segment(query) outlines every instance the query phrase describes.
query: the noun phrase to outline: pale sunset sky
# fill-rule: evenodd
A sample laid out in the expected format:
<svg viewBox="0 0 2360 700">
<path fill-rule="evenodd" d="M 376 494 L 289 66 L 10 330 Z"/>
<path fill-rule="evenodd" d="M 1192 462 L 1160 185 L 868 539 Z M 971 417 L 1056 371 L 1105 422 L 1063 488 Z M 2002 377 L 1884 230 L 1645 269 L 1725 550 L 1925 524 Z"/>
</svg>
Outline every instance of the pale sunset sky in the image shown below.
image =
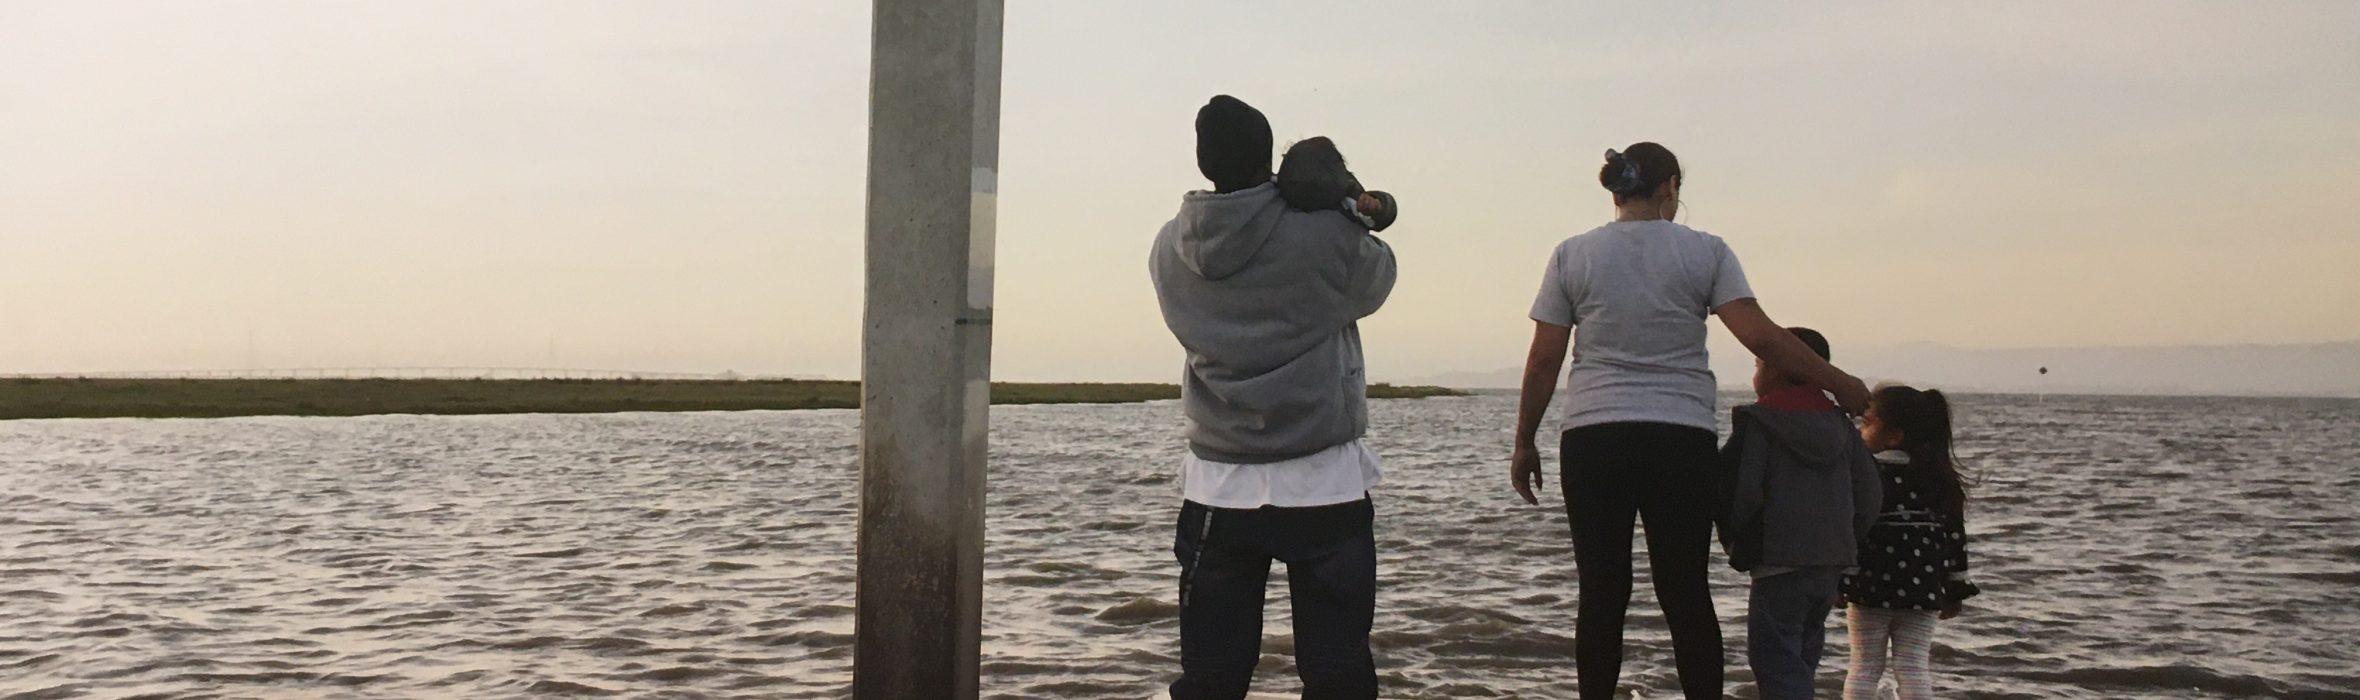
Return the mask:
<svg viewBox="0 0 2360 700">
<path fill-rule="evenodd" d="M 1400 282 L 1387 309 L 1363 324 L 1373 376 L 1381 380 L 1517 366 L 1531 329 L 1525 315 L 1551 247 L 1612 217 L 1595 177 L 1602 150 L 1651 139 L 1676 150 L 1688 170 L 1686 222 L 1730 241 L 1771 315 L 1857 347 L 1927 342 L 1969 348 L 2329 342 L 2360 337 L 2360 2 L 1711 3 L 1154 3 L 1010 0 L 1006 24 L 994 375 L 1013 380 L 1175 380 L 1182 357 L 1158 317 L 1145 270 L 1148 242 L 1187 190 L 1205 186 L 1193 164 L 1191 117 L 1210 94 L 1233 93 L 1266 112 L 1280 141 L 1331 135 L 1367 184 L 1400 196 Z M 250 332 L 261 366 L 536 366 L 857 376 L 870 10 L 856 1 L 0 1 L 0 373 L 245 367 Z"/>
</svg>

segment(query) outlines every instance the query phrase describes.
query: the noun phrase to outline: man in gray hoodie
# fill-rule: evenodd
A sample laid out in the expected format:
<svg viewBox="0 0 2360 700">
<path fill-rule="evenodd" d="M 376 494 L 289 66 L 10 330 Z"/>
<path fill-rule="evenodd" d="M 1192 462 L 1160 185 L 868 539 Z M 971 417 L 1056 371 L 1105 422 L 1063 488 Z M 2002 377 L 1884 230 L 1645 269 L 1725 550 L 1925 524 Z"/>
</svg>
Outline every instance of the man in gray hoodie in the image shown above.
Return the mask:
<svg viewBox="0 0 2360 700">
<path fill-rule="evenodd" d="M 1832 607 L 1843 571 L 1855 565 L 1858 543 L 1877 517 L 1882 493 L 1876 464 L 1854 424 L 1819 388 L 1759 363 L 1753 380 L 1758 402 L 1734 408 L 1731 437 L 1724 449 L 1725 469 L 1723 491 L 1730 501 L 1719 527 L 1732 567 L 1750 574 L 1748 653 L 1761 698 L 1767 700 L 1810 699 L 1824 639 L 1824 620 Z M 1787 329 L 1823 359 L 1831 358 L 1827 340 L 1814 330 L 1796 327 Z"/>
<path fill-rule="evenodd" d="M 1356 322 L 1380 309 L 1395 282 L 1394 253 L 1358 220 L 1338 210 L 1302 211 L 1289 208 L 1272 182 L 1270 128 L 1259 111 L 1227 95 L 1214 97 L 1196 116 L 1198 165 L 1214 190 L 1190 192 L 1155 240 L 1149 266 L 1164 321 L 1186 352 L 1183 399 L 1189 449 L 1180 467 L 1183 499 L 1174 550 L 1180 564 L 1181 676 L 1169 689 L 1176 700 L 1245 698 L 1260 653 L 1262 609 L 1271 561 L 1288 565 L 1299 673 L 1306 698 L 1376 698 L 1378 687 L 1369 642 L 1374 610 L 1376 560 L 1370 491 L 1380 480 L 1380 460 L 1361 442 L 1367 426 L 1364 365 Z"/>
</svg>

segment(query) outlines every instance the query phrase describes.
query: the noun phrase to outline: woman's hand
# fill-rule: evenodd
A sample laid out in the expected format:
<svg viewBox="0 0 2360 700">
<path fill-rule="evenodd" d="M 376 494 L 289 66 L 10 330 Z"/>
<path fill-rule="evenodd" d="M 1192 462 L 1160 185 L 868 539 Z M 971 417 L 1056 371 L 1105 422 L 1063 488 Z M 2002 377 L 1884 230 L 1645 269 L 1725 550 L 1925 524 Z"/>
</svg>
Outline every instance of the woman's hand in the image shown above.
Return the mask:
<svg viewBox="0 0 2360 700">
<path fill-rule="evenodd" d="M 1537 448 L 1529 444 L 1517 446 L 1511 457 L 1511 481 L 1514 489 L 1529 505 L 1539 505 L 1535 490 L 1542 485 L 1541 463 Z"/>
<path fill-rule="evenodd" d="M 1871 395 L 1864 382 L 1829 363 L 1786 329 L 1772 321 L 1755 298 L 1733 300 L 1715 309 L 1715 313 L 1734 337 L 1758 358 L 1777 370 L 1802 379 L 1835 395 L 1838 403 L 1845 411 L 1856 416 L 1865 413 Z"/>
<path fill-rule="evenodd" d="M 1529 349 L 1520 394 L 1517 426 L 1513 438 L 1515 447 L 1511 460 L 1511 481 L 1515 490 L 1528 504 L 1539 505 L 1534 490 L 1542 484 L 1541 463 L 1535 439 L 1553 393 L 1558 374 L 1566 357 L 1572 331 L 1570 327 L 1535 321 L 1533 341 Z"/>
<path fill-rule="evenodd" d="M 1849 414 L 1856 416 L 1864 415 L 1871 398 L 1871 392 L 1862 380 L 1855 376 L 1845 374 L 1840 385 L 1832 389 L 1838 404 Z"/>
</svg>

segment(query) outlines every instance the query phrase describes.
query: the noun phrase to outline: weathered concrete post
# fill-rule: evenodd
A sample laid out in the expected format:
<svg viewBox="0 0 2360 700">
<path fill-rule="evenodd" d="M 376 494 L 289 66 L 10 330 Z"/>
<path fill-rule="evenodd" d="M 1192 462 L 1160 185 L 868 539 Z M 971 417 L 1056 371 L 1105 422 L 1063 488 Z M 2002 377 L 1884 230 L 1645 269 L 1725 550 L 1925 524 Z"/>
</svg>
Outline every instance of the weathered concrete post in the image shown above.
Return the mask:
<svg viewBox="0 0 2360 700">
<path fill-rule="evenodd" d="M 978 689 L 987 423 L 993 284 L 1002 13 L 1002 0 L 874 0 L 872 34 L 859 522 L 854 697 L 860 700 L 975 699 Z"/>
</svg>

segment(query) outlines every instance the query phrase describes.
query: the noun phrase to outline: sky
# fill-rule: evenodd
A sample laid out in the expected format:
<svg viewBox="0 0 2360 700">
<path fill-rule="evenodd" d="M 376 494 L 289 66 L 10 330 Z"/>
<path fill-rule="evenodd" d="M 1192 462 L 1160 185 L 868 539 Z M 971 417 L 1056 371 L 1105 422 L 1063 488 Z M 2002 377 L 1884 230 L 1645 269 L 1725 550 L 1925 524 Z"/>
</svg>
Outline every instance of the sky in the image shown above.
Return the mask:
<svg viewBox="0 0 2360 700">
<path fill-rule="evenodd" d="M 1595 176 L 1603 150 L 1652 139 L 1678 152 L 1687 171 L 1684 222 L 1728 239 L 1774 319 L 1821 329 L 1840 346 L 2073 347 L 2311 343 L 2360 340 L 2360 2 L 1714 3 L 1120 3 L 1013 0 L 1006 25 L 993 373 L 1004 380 L 1173 380 L 1182 356 L 1159 320 L 1144 266 L 1150 240 L 1186 191 L 1205 186 L 1193 165 L 1192 114 L 1213 93 L 1236 94 L 1267 113 L 1279 140 L 1332 136 L 1364 182 L 1400 197 L 1400 281 L 1387 308 L 1363 324 L 1372 376 L 1382 381 L 1517 366 L 1531 331 L 1525 316 L 1551 247 L 1613 216 Z M 414 0 L 405 2 L 0 0 L 0 373 L 319 366 L 520 366 L 858 376 L 869 6 L 847 1 Z"/>
</svg>

